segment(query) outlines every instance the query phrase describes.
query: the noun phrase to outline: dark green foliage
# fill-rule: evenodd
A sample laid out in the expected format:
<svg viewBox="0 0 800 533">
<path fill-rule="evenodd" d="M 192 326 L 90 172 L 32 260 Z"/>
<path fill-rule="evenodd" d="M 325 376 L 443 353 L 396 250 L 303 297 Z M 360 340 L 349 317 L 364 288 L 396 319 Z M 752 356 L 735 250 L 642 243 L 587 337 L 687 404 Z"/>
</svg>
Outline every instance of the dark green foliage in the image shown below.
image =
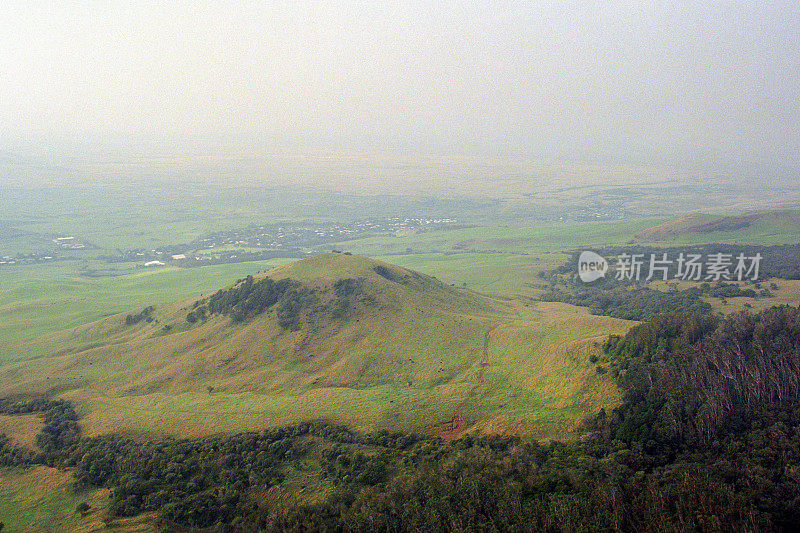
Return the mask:
<svg viewBox="0 0 800 533">
<path fill-rule="evenodd" d="M 364 279 L 345 278 L 338 281 L 334 285 L 334 293 L 336 297 L 332 303 L 330 311 L 333 318 L 338 319 L 347 316 L 349 312 L 356 310 L 358 301 L 369 305 L 374 303 L 374 299 L 364 291 Z"/>
<path fill-rule="evenodd" d="M 337 297 L 341 298 L 345 298 L 358 295 L 363 292 L 363 279 L 346 278 L 337 281 L 334 285 L 334 290 Z"/>
<path fill-rule="evenodd" d="M 392 270 L 382 265 L 376 265 L 373 269 L 374 272 L 386 279 L 393 282 L 398 283 L 403 282 L 403 278 L 399 276 Z"/>
<path fill-rule="evenodd" d="M 125 321 L 128 326 L 137 324 L 143 320 L 147 322 L 153 322 L 152 314 L 155 309 L 153 306 L 148 306 L 140 312 L 136 314 L 131 314 L 127 315 Z"/>
<path fill-rule="evenodd" d="M 762 257 L 759 270 L 759 279 L 764 280 L 772 277 L 784 279 L 800 279 L 800 244 L 766 246 L 760 245 L 711 243 L 709 244 L 674 247 L 654 247 L 641 245 L 625 246 L 613 246 L 595 250 L 610 261 L 610 266 L 614 266 L 613 258 L 622 253 L 633 254 L 643 254 L 647 262 L 651 253 L 661 258 L 663 253 L 667 253 L 669 258 L 676 259 L 679 253 L 690 254 L 698 254 L 706 258 L 716 253 L 731 254 L 735 265 L 737 255 L 743 254 L 747 257 L 752 257 L 759 253 Z M 577 259 L 580 252 L 576 252 L 568 264 L 558 270 L 562 273 L 576 272 Z M 673 280 L 677 265 L 673 264 L 669 271 L 668 278 Z"/>
<path fill-rule="evenodd" d="M 364 436 L 355 434 L 344 428 L 321 423 L 307 423 L 295 427 L 190 440 L 166 440 L 142 443 L 114 436 L 85 439 L 78 445 L 65 450 L 65 465 L 75 466 L 77 483 L 81 486 L 107 486 L 113 489 L 111 512 L 118 516 L 132 516 L 145 511 L 160 510 L 170 520 L 183 526 L 206 527 L 219 523 L 230 523 L 238 517 L 251 511 L 246 498 L 249 491 L 258 487 L 267 488 L 283 480 L 281 466 L 303 457 L 307 452 L 307 439 L 313 437 L 322 442 L 332 442 L 338 445 L 375 445 L 379 442 L 388 449 L 404 450 L 418 442 L 418 437 L 386 433 Z M 385 453 L 369 457 L 356 454 L 352 463 L 356 483 L 372 485 L 384 480 L 388 472 L 387 465 L 393 456 Z"/>
<path fill-rule="evenodd" d="M 283 279 L 276 282 L 269 277 L 265 277 L 255 283 L 253 276 L 248 276 L 244 281 L 227 290 L 221 290 L 207 299 L 206 306 L 211 314 L 223 314 L 230 315 L 234 321 L 240 322 L 258 315 L 278 302 L 286 292 L 297 287 L 298 283 L 288 279 Z"/>
<path fill-rule="evenodd" d="M 771 296 L 767 290 L 766 295 L 762 290 L 761 295 L 752 289 L 746 289 L 742 290 L 740 286 L 732 283 L 717 282 L 713 285 L 706 283 L 702 284 L 700 287 L 701 294 L 719 298 L 749 297 L 754 298 L 760 296 Z"/>
<path fill-rule="evenodd" d="M 800 400 L 800 309 L 786 306 L 770 308 L 756 315 L 744 313 L 729 316 L 718 323 L 715 319 L 688 315 L 664 317 L 634 328 L 624 339 L 611 339 L 605 346 L 607 354 L 612 355 L 617 376 L 628 400 L 623 412 L 630 417 L 621 422 L 619 437 L 626 440 L 637 438 L 643 427 L 648 427 L 651 439 L 685 443 L 710 442 L 738 420 L 747 419 L 769 409 L 778 408 Z"/>
<path fill-rule="evenodd" d="M 192 309 L 187 315 L 187 321 L 192 324 L 204 320 L 210 315 L 219 314 L 230 316 L 234 322 L 243 322 L 269 310 L 274 310 L 279 324 L 282 328 L 292 330 L 298 328 L 302 317 L 327 312 L 335 318 L 341 318 L 358 309 L 358 304 L 373 305 L 376 300 L 364 290 L 364 278 L 347 278 L 336 281 L 333 286 L 333 299 L 330 304 L 320 305 L 320 297 L 325 291 L 321 289 L 309 288 L 296 281 L 287 278 L 277 281 L 267 277 L 256 282 L 252 276 L 247 276 L 231 288 L 219 291 L 207 298 L 194 302 Z"/>
<path fill-rule="evenodd" d="M 187 321 L 193 323 L 204 319 L 209 315 L 220 314 L 230 316 L 234 322 L 242 322 L 262 313 L 280 301 L 288 293 L 298 288 L 300 284 L 287 278 L 276 282 L 267 276 L 255 282 L 253 276 L 248 276 L 230 288 L 220 290 L 206 299 L 196 301 L 193 305 L 193 310 L 187 316 Z"/>
<path fill-rule="evenodd" d="M 32 464 L 37 461 L 37 454 L 29 449 L 13 445 L 5 434 L 0 434 L 0 466 L 20 466 Z"/>
<path fill-rule="evenodd" d="M 541 296 L 542 301 L 557 301 L 590 308 L 593 314 L 610 316 L 630 320 L 646 320 L 665 313 L 684 313 L 688 312 L 707 313 L 712 309 L 711 305 L 700 299 L 701 291 L 693 289 L 676 292 L 664 292 L 643 286 L 629 286 L 612 279 L 601 279 L 594 283 L 588 284 L 573 280 L 551 286 L 550 290 Z"/>
<path fill-rule="evenodd" d="M 43 413 L 45 423 L 41 432 L 36 438 L 36 443 L 40 450 L 39 452 L 12 445 L 5 435 L 0 435 L 0 465 L 11 466 L 21 466 L 39 463 L 54 466 L 59 464 L 62 450 L 77 443 L 80 439 L 80 430 L 77 420 L 77 416 L 71 404 L 62 400 L 49 400 L 42 398 L 17 401 L 7 399 L 0 399 L 0 414 L 13 415 Z"/>
<path fill-rule="evenodd" d="M 768 297 L 773 295 L 765 289 L 758 292 L 752 289 L 743 289 L 738 285 L 720 280 L 713 283 L 706 282 L 697 287 L 680 290 L 674 287 L 666 292 L 649 288 L 644 282 L 649 268 L 647 264 L 642 265 L 640 280 L 617 280 L 612 270 L 606 277 L 590 283 L 583 283 L 577 276 L 577 265 L 580 252 L 575 252 L 567 263 L 549 272 L 541 273 L 540 276 L 549 282 L 549 288 L 540 298 L 545 301 L 557 301 L 590 308 L 593 314 L 604 315 L 633 320 L 648 320 L 658 315 L 672 313 L 707 313 L 711 311 L 711 305 L 701 299 L 702 295 L 725 299 L 739 297 Z M 603 256 L 610 260 L 610 267 L 614 266 L 613 258 L 621 254 L 642 254 L 646 263 L 652 253 L 659 258 L 665 253 L 674 260 L 680 254 L 700 254 L 703 258 L 715 253 L 731 254 L 734 258 L 741 253 L 749 257 L 762 253 L 759 275 L 761 279 L 771 276 L 789 279 L 800 279 L 800 245 L 765 246 L 746 246 L 714 244 L 676 248 L 654 248 L 642 246 L 610 247 L 597 251 Z M 674 262 L 669 271 L 668 279 L 674 279 L 676 266 Z"/>
<path fill-rule="evenodd" d="M 303 287 L 299 288 L 294 288 L 285 292 L 280 299 L 276 314 L 280 326 L 285 329 L 294 329 L 298 327 L 302 311 L 312 307 L 317 303 L 318 298 L 314 290 Z"/>
<path fill-rule="evenodd" d="M 79 442 L 80 438 L 80 428 L 77 422 L 77 416 L 70 403 L 59 400 L 52 403 L 44 412 L 44 418 L 45 424 L 41 432 L 36 438 L 36 444 L 45 455 L 47 463 L 51 465 L 56 464 L 62 450 Z"/>
</svg>

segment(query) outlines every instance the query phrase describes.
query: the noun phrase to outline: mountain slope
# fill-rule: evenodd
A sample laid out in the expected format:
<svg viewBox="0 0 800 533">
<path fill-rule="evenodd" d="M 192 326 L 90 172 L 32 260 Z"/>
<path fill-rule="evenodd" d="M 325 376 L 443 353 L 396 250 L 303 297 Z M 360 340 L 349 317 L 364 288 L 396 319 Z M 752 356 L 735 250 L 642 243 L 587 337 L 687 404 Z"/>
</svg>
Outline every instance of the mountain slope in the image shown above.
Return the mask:
<svg viewBox="0 0 800 533">
<path fill-rule="evenodd" d="M 83 422 L 88 433 L 129 430 L 186 434 L 199 434 L 326 418 L 358 427 L 440 431 L 443 423 L 460 416 L 458 434 L 472 426 L 500 432 L 512 430 L 549 436 L 572 429 L 583 414 L 618 401 L 616 390 L 588 361 L 595 341 L 628 330 L 628 322 L 593 316 L 569 306 L 504 301 L 456 289 L 423 274 L 366 258 L 341 254 L 324 254 L 261 273 L 206 297 L 146 311 L 120 315 L 62 334 L 65 345 L 79 346 L 53 356 L 0 367 L 0 395 L 31 394 L 59 395 L 74 400 L 85 415 Z"/>
<path fill-rule="evenodd" d="M 800 212 L 793 210 L 748 213 L 736 216 L 715 216 L 704 214 L 689 214 L 643 230 L 635 235 L 636 240 L 646 242 L 672 241 L 679 242 L 713 242 L 717 241 L 732 242 L 758 242 L 769 243 L 796 242 L 796 236 L 800 229 Z"/>
</svg>

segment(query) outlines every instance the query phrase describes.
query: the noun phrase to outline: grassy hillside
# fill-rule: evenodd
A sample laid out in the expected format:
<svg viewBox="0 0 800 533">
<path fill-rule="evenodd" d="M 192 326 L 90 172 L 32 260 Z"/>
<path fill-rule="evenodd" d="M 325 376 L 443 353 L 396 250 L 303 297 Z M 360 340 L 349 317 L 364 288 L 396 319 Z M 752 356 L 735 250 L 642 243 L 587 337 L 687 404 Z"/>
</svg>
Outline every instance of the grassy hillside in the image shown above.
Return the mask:
<svg viewBox="0 0 800 533">
<path fill-rule="evenodd" d="M 74 480 L 71 473 L 43 466 L 37 466 L 32 468 L 0 469 L 0 519 L 5 525 L 4 530 L 19 532 L 34 532 L 51 530 L 57 523 L 62 531 L 99 531 L 103 529 L 102 519 L 105 515 L 105 508 L 108 498 L 108 490 L 96 490 L 76 492 L 72 489 Z M 77 505 L 84 502 L 88 503 L 93 511 L 82 517 L 76 510 Z"/>
<path fill-rule="evenodd" d="M 758 212 L 732 216 L 693 214 L 664 222 L 645 229 L 636 234 L 636 240 L 644 242 L 664 242 L 690 244 L 712 242 L 740 242 L 766 244 L 789 244 L 797 242 L 800 231 L 800 211 L 794 210 Z"/>
<path fill-rule="evenodd" d="M 343 254 L 325 254 L 270 270 L 254 278 L 291 279 L 315 294 L 316 301 L 300 310 L 296 329 L 281 327 L 276 306 L 243 323 L 234 323 L 230 316 L 216 315 L 190 325 L 185 318 L 197 299 L 156 307 L 151 320 L 127 326 L 124 314 L 44 337 L 43 344 L 69 346 L 57 354 L 0 366 L 0 395 L 29 394 L 59 395 L 77 402 L 86 434 L 126 431 L 193 435 L 281 425 L 322 417 L 363 429 L 385 428 L 439 432 L 458 415 L 457 433 L 479 428 L 497 432 L 523 432 L 545 438 L 568 435 L 583 416 L 619 401 L 615 387 L 588 362 L 596 343 L 611 333 L 625 333 L 629 322 L 594 316 L 572 306 L 495 298 L 452 287 L 434 278 L 382 262 Z M 363 295 L 342 310 L 335 284 L 345 279 L 357 280 Z"/>
<path fill-rule="evenodd" d="M 0 278 L 0 362 L 18 360 L 50 354 L 58 349 L 46 341 L 49 334 L 93 322 L 103 317 L 140 307 L 159 304 L 202 294 L 246 275 L 268 269 L 289 261 L 289 259 L 203 267 L 191 269 L 168 268 L 156 270 L 141 270 L 132 274 L 112 277 L 92 278 L 77 276 L 67 267 L 59 264 L 23 267 L 13 272 L 5 271 Z"/>
</svg>

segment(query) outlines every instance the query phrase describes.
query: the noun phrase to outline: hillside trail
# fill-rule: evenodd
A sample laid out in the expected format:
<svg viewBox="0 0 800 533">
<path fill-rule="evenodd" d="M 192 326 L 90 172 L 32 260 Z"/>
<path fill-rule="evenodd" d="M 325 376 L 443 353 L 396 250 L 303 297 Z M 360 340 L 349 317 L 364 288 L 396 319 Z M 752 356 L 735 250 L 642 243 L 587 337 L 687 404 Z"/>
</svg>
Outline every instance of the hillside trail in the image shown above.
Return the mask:
<svg viewBox="0 0 800 533">
<path fill-rule="evenodd" d="M 440 436 L 445 442 L 449 442 L 457 438 L 465 428 L 466 423 L 462 414 L 464 407 L 474 400 L 478 390 L 485 382 L 485 372 L 489 362 L 488 346 L 491 334 L 500 324 L 496 324 L 485 332 L 481 357 L 479 364 L 479 372 L 475 384 L 471 388 L 462 402 L 457 406 L 451 419 L 447 422 L 433 427 L 429 427 L 429 431 L 436 435 Z"/>
</svg>

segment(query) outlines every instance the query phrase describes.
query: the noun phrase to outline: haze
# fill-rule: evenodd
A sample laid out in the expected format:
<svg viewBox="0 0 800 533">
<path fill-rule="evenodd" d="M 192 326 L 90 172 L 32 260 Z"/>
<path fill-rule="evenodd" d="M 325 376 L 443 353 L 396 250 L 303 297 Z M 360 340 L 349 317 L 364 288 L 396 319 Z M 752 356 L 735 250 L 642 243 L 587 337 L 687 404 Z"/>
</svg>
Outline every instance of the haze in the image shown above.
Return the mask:
<svg viewBox="0 0 800 533">
<path fill-rule="evenodd" d="M 704 168 L 792 182 L 800 166 L 800 81 L 800 6 L 795 2 L 743 3 L 579 2 L 518 3 L 496 2 L 322 2 L 37 2 L 5 1 L 0 20 L 0 143 L 13 150 L 59 139 L 74 141 L 145 138 L 214 139 L 296 149 L 391 151 L 483 157 L 550 158 L 583 161 Z"/>
</svg>

